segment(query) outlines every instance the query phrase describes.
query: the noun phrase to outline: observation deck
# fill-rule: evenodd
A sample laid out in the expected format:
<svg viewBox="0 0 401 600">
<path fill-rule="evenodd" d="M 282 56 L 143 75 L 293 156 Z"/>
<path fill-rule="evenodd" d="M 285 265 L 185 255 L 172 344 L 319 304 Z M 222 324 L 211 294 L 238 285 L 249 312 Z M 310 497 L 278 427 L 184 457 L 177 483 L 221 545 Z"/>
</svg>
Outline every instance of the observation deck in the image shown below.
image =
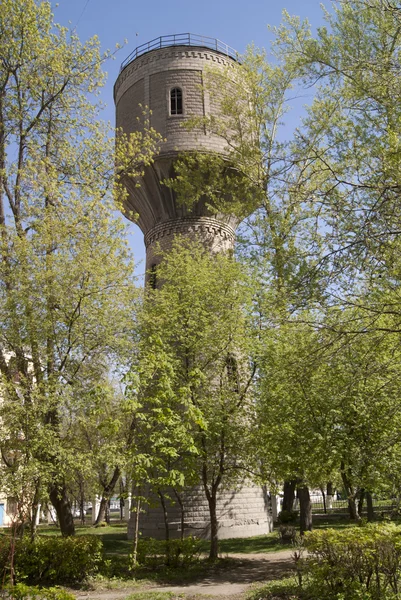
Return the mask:
<svg viewBox="0 0 401 600">
<path fill-rule="evenodd" d="M 191 33 L 176 34 L 161 36 L 139 46 L 120 64 L 120 72 L 133 61 L 140 56 L 154 50 L 170 47 L 177 47 L 181 46 L 190 47 L 202 47 L 210 49 L 229 57 L 239 63 L 239 55 L 237 51 L 223 42 L 215 38 Z"/>
</svg>

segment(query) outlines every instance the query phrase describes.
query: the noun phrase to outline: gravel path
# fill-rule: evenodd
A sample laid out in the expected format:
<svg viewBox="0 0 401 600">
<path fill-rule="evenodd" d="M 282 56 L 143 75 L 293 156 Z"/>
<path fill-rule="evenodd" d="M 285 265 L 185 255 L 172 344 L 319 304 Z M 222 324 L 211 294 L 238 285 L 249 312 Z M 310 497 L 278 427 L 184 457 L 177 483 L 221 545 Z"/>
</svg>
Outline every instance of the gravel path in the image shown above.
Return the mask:
<svg viewBox="0 0 401 600">
<path fill-rule="evenodd" d="M 229 600 L 241 600 L 244 594 L 250 587 L 254 583 L 275 579 L 284 575 L 292 570 L 291 550 L 284 550 L 275 553 L 259 554 L 228 554 L 227 556 L 237 561 L 234 567 L 218 571 L 189 584 L 176 585 L 150 586 L 142 587 L 137 585 L 133 587 L 128 586 L 123 589 L 82 592 L 76 595 L 79 600 L 120 600 L 135 592 L 171 592 L 177 594 L 177 598 L 183 598 L 200 600 L 205 597 Z"/>
</svg>

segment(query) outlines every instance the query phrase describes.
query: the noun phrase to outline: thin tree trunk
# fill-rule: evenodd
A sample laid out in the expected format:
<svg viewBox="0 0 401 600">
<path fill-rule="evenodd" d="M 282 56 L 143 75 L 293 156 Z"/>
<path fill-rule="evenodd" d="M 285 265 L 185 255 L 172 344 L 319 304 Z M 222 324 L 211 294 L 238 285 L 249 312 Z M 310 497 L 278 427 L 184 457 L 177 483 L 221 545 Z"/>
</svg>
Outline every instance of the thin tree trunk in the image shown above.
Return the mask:
<svg viewBox="0 0 401 600">
<path fill-rule="evenodd" d="M 349 515 L 351 520 L 360 521 L 360 515 L 358 512 L 356 501 L 356 497 L 357 493 L 354 490 L 345 470 L 345 466 L 343 462 L 341 464 L 341 474 L 343 485 L 347 495 Z"/>
<path fill-rule="evenodd" d="M 362 513 L 365 496 L 365 490 L 363 489 L 361 489 L 359 494 L 358 505 L 358 513 L 361 518 L 362 514 Z"/>
<path fill-rule="evenodd" d="M 168 512 L 164 496 L 160 489 L 158 489 L 158 495 L 159 495 L 163 511 L 163 515 L 165 530 L 165 538 L 166 542 L 170 542 L 169 541 L 170 536 L 169 533 Z"/>
<path fill-rule="evenodd" d="M 181 542 L 184 538 L 185 520 L 185 509 L 180 495 L 174 488 L 174 493 L 176 497 L 180 507 L 181 523 L 181 537 L 180 535 Z"/>
<path fill-rule="evenodd" d="M 333 491 L 333 486 L 332 482 L 328 482 L 327 484 L 326 491 L 326 504 L 328 509 L 331 510 L 333 506 L 333 495 L 334 489 Z"/>
<path fill-rule="evenodd" d="M 323 502 L 323 504 L 324 514 L 327 514 L 326 496 L 326 495 L 323 487 L 321 487 L 320 490 L 322 494 Z"/>
<path fill-rule="evenodd" d="M 31 541 L 33 541 L 36 535 L 37 530 L 38 512 L 40 509 L 40 502 L 39 504 L 40 496 L 40 485 L 38 482 L 35 487 L 35 491 L 33 500 L 32 505 L 31 518 L 30 531 Z"/>
<path fill-rule="evenodd" d="M 66 486 L 63 484 L 55 484 L 53 483 L 49 490 L 49 494 L 50 500 L 56 511 L 57 517 L 61 532 L 63 536 L 71 536 L 75 535 L 75 529 L 71 506 L 67 493 Z"/>
<path fill-rule="evenodd" d="M 135 514 L 134 529 L 134 533 L 133 558 L 133 566 L 136 566 L 137 562 L 138 545 L 139 537 L 139 528 L 140 506 L 141 502 L 140 497 L 140 490 L 138 490 L 138 496 L 136 504 Z"/>
<path fill-rule="evenodd" d="M 165 528 L 166 553 L 166 565 L 169 566 L 170 564 L 170 536 L 168 518 L 168 513 L 166 504 L 164 496 L 160 489 L 158 489 L 158 495 L 159 495 L 163 511 L 164 524 Z"/>
<path fill-rule="evenodd" d="M 209 559 L 215 561 L 218 557 L 218 531 L 217 508 L 217 503 L 216 494 L 211 493 L 208 498 L 210 518 L 210 548 Z"/>
<path fill-rule="evenodd" d="M 124 492 L 125 492 L 124 485 L 122 478 L 120 478 L 119 486 L 120 490 L 119 495 L 120 518 L 121 523 L 122 522 L 124 518 L 124 511 L 125 507 Z"/>
<path fill-rule="evenodd" d="M 300 505 L 300 532 L 302 536 L 306 531 L 312 531 L 312 506 L 308 487 L 305 485 L 299 484 L 297 489 L 297 493 Z"/>
<path fill-rule="evenodd" d="M 374 519 L 374 512 L 373 501 L 371 492 L 366 492 L 367 510 L 367 517 L 369 522 L 372 522 Z"/>
<path fill-rule="evenodd" d="M 284 494 L 283 498 L 282 511 L 287 511 L 289 512 L 293 510 L 293 507 L 295 498 L 296 480 L 290 480 L 284 482 Z"/>
</svg>

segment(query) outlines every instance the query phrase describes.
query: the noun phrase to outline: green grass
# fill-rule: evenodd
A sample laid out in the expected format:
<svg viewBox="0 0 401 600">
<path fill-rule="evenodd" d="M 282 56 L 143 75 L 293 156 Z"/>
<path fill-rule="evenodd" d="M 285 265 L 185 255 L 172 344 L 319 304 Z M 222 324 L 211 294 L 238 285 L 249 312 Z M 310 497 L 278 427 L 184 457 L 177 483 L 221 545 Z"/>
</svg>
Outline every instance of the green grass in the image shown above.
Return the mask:
<svg viewBox="0 0 401 600">
<path fill-rule="evenodd" d="M 101 537 L 106 555 L 128 555 L 132 550 L 132 541 L 127 539 L 126 534 L 127 528 L 127 524 L 118 524 L 97 528 L 85 526 L 76 526 L 76 535 L 96 535 Z M 289 547 L 279 542 L 277 531 L 269 534 L 247 538 L 242 538 L 222 540 L 219 543 L 219 549 L 221 554 L 234 553 L 264 553 L 275 552 Z M 40 532 L 44 535 L 60 535 L 60 531 L 53 526 L 40 526 Z M 207 553 L 209 550 L 209 540 L 203 540 L 201 544 L 201 551 Z"/>
<path fill-rule="evenodd" d="M 261 586 L 257 586 L 246 595 L 247 600 L 308 600 L 308 595 L 306 591 L 300 589 L 296 582 L 294 576 L 280 580 L 273 581 Z"/>
<path fill-rule="evenodd" d="M 249 538 L 241 538 L 222 540 L 219 543 L 219 549 L 221 554 L 232 553 L 265 553 L 276 552 L 288 548 L 289 546 L 280 542 L 278 538 L 278 532 L 274 532 L 272 533 L 260 536 L 256 536 Z M 209 546 L 207 541 L 205 541 L 205 551 L 207 551 Z"/>
</svg>

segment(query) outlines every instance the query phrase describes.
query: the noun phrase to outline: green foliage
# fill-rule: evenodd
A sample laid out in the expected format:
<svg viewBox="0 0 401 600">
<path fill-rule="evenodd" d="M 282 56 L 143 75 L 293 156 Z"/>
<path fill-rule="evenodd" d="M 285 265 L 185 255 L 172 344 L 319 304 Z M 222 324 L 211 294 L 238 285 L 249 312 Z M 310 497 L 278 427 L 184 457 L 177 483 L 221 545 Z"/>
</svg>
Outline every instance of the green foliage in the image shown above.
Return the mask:
<svg viewBox="0 0 401 600">
<path fill-rule="evenodd" d="M 351 528 L 341 531 L 329 530 L 309 533 L 305 534 L 305 547 L 308 553 L 304 566 L 305 573 L 327 598 L 335 598 L 339 600 L 369 599 L 380 600 L 401 597 L 401 530 L 393 525 L 369 525 L 364 527 Z"/>
<path fill-rule="evenodd" d="M 202 483 L 208 494 L 216 496 L 220 486 L 240 484 L 245 476 L 242 468 L 249 459 L 247 443 L 254 410 L 251 403 L 251 390 L 256 369 L 251 355 L 257 342 L 250 326 L 253 320 L 252 283 L 244 268 L 228 254 L 213 254 L 196 241 L 177 239 L 157 268 L 157 278 L 163 283 L 159 289 L 149 290 L 139 319 L 141 336 L 136 363 L 131 371 L 127 394 L 136 408 L 136 438 L 148 460 L 144 476 L 160 496 L 168 485 L 179 491 L 184 486 Z M 138 454 L 133 452 L 132 461 L 138 461 Z"/>
<path fill-rule="evenodd" d="M 296 520 L 298 516 L 298 512 L 296 511 L 291 511 L 283 510 L 279 512 L 278 516 L 278 520 L 280 524 L 294 523 Z"/>
<path fill-rule="evenodd" d="M 16 600 L 74 600 L 75 596 L 71 593 L 63 589 L 57 587 L 43 588 L 35 586 L 31 586 L 21 583 L 19 583 L 13 586 L 8 586 L 4 589 L 5 595 L 4 597 Z"/>
<path fill-rule="evenodd" d="M 247 600 L 308 600 L 311 596 L 307 596 L 306 592 L 298 586 L 293 577 L 289 578 L 286 578 L 281 581 L 275 581 L 261 587 L 256 587 L 256 589 L 251 591 L 247 596 Z M 321 597 L 319 600 L 323 600 Z"/>
<path fill-rule="evenodd" d="M 46 537 L 42 536 L 32 541 L 26 537 L 16 540 L 14 562 L 17 582 L 25 581 L 29 583 L 52 584 L 74 584 L 81 583 L 91 576 L 95 575 L 99 568 L 102 558 L 102 542 L 97 536 L 61 537 Z M 5 536 L 1 538 L 0 551 L 0 571 L 3 576 L 8 573 L 11 539 Z"/>
<path fill-rule="evenodd" d="M 135 178 L 151 160 L 160 138 L 150 126 L 144 114 L 144 128 L 136 135 L 119 137 L 116 145 L 113 131 L 99 118 L 101 106 L 95 98 L 104 80 L 102 64 L 112 53 L 101 54 L 97 35 L 85 43 L 80 42 L 75 32 L 54 23 L 50 3 L 31 0 L 3 0 L 0 15 L 0 53 L 3 58 L 0 80 L 0 371 L 2 472 L 1 487 L 3 493 L 16 499 L 18 521 L 27 520 L 33 500 L 53 492 L 53 503 L 59 511 L 69 505 L 55 500 L 63 484 L 77 470 L 91 474 L 98 465 L 96 443 L 92 444 L 94 457 L 75 434 L 81 430 L 73 425 L 92 392 L 96 394 L 98 382 L 107 380 L 107 370 L 111 364 L 121 373 L 127 365 L 133 344 L 133 309 L 137 293 L 133 279 L 133 265 L 125 236 L 125 227 L 116 214 L 113 193 L 121 200 L 121 178 Z M 114 426 L 115 437 L 124 438 L 116 423 L 104 418 L 103 432 L 98 431 L 96 442 L 103 440 L 103 454 L 107 445 L 104 441 Z M 72 519 L 58 519 L 66 534 L 73 534 Z M 115 159 L 120 165 L 115 178 Z M 123 454 L 113 449 L 115 458 Z"/>
</svg>

